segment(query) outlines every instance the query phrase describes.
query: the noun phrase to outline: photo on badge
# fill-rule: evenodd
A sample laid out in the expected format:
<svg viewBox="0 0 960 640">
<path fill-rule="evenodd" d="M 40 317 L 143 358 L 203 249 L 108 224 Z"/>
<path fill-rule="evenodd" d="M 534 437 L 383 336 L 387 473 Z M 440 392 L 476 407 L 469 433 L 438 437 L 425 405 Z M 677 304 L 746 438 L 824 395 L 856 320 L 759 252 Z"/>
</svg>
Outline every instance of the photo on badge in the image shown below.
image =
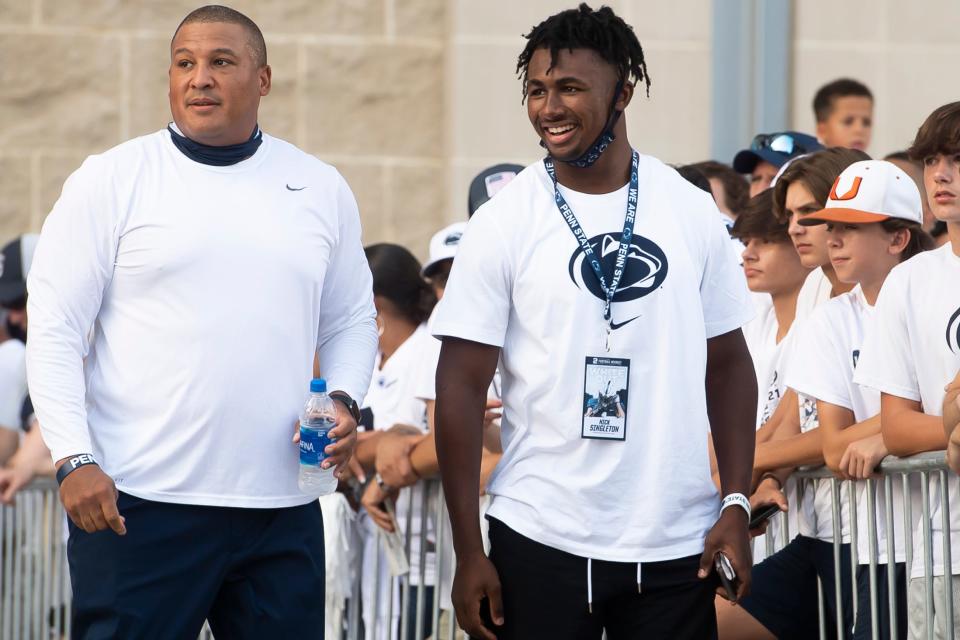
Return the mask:
<svg viewBox="0 0 960 640">
<path fill-rule="evenodd" d="M 629 375 L 629 359 L 598 357 L 586 357 L 583 402 L 583 419 L 581 437 L 593 439 L 625 440 Z"/>
</svg>

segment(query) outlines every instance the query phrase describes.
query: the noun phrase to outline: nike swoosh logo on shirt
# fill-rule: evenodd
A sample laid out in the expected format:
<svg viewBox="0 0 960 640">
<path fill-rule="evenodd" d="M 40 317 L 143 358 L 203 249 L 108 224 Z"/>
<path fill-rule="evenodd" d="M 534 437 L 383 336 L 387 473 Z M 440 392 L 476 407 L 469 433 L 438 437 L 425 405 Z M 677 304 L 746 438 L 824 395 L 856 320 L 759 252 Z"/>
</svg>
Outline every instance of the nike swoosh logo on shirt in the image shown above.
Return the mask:
<svg viewBox="0 0 960 640">
<path fill-rule="evenodd" d="M 294 188 L 287 184 L 285 189 L 292 191 L 299 191 L 303 190 L 307 188 L 307 186 L 302 187 L 298 188 Z"/>
<path fill-rule="evenodd" d="M 634 320 L 635 320 L 640 316 L 637 316 L 621 323 L 615 323 L 611 322 L 610 326 L 612 330 L 616 330 L 628 324 Z"/>
</svg>

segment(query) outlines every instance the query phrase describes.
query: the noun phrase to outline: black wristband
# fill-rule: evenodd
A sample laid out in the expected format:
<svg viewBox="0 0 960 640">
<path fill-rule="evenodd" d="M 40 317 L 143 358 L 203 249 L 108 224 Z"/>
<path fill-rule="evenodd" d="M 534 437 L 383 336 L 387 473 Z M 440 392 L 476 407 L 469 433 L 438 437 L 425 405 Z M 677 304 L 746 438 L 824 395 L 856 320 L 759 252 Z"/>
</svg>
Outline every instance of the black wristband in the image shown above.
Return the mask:
<svg viewBox="0 0 960 640">
<path fill-rule="evenodd" d="M 85 453 L 72 456 L 65 461 L 57 471 L 56 478 L 58 485 L 62 484 L 63 480 L 71 473 L 82 466 L 99 464 L 95 460 L 92 454 Z"/>
<path fill-rule="evenodd" d="M 338 390 L 333 390 L 328 395 L 330 398 L 338 401 L 346 407 L 355 421 L 359 424 L 361 417 L 360 409 L 355 400 L 348 393 Z"/>
</svg>

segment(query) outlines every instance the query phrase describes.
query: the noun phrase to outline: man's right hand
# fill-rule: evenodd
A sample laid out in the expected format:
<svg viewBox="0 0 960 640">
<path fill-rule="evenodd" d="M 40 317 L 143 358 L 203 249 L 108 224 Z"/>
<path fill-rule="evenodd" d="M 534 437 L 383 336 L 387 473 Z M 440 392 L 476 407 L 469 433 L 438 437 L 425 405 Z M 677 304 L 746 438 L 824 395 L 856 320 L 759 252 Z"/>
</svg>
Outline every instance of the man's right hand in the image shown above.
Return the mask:
<svg viewBox="0 0 960 640">
<path fill-rule="evenodd" d="M 490 618 L 497 627 L 504 624 L 500 582 L 495 567 L 485 554 L 479 553 L 458 562 L 451 595 L 459 626 L 473 638 L 488 640 L 496 640 L 496 636 L 483 624 L 480 611 L 484 598 L 488 600 Z"/>
<path fill-rule="evenodd" d="M 119 513 L 117 506 L 118 493 L 113 480 L 97 465 L 92 464 L 79 467 L 64 478 L 60 488 L 60 497 L 66 511 L 75 525 L 88 533 L 109 529 L 120 535 L 126 535 L 125 520 Z M 65 462 L 66 458 L 57 462 L 57 470 Z"/>
</svg>

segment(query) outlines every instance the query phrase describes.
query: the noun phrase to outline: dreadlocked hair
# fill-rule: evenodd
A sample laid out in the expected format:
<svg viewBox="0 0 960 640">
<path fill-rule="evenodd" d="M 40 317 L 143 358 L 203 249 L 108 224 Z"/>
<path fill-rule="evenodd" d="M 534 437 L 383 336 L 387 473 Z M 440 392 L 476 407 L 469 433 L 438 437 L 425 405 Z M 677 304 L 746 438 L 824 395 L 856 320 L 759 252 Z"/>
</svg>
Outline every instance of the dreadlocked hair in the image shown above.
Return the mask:
<svg viewBox="0 0 960 640">
<path fill-rule="evenodd" d="M 593 50 L 606 62 L 616 67 L 620 84 L 630 81 L 645 83 L 648 98 L 651 82 L 642 48 L 631 26 L 627 24 L 606 5 L 595 11 L 585 3 L 581 3 L 577 9 L 566 10 L 549 17 L 526 34 L 527 44 L 518 57 L 516 71 L 521 80 L 524 101 L 527 96 L 527 70 L 531 58 L 537 49 L 548 48 L 551 56 L 551 69 L 557 64 L 560 51 L 565 50 L 572 51 L 579 48 Z"/>
</svg>

